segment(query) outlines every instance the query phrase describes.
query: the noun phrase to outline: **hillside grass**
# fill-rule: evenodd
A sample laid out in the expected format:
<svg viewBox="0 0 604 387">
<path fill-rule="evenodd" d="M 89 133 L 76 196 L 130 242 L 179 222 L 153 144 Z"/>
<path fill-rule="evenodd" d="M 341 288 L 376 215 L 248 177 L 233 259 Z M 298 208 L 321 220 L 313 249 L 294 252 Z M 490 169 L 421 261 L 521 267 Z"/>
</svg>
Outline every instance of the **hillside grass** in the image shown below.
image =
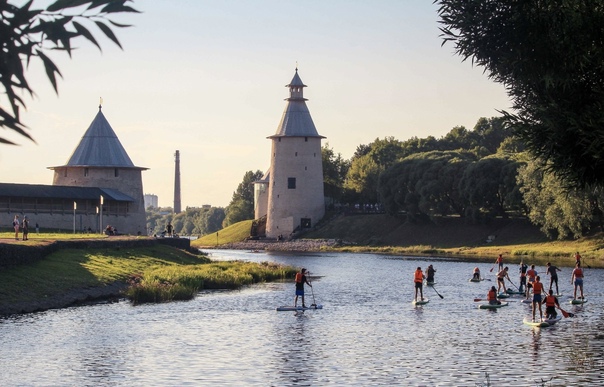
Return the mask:
<svg viewBox="0 0 604 387">
<path fill-rule="evenodd" d="M 253 220 L 245 220 L 232 225 L 214 233 L 205 235 L 195 240 L 191 241 L 191 246 L 199 248 L 204 247 L 218 246 L 230 243 L 240 242 L 249 237 Z"/>
</svg>

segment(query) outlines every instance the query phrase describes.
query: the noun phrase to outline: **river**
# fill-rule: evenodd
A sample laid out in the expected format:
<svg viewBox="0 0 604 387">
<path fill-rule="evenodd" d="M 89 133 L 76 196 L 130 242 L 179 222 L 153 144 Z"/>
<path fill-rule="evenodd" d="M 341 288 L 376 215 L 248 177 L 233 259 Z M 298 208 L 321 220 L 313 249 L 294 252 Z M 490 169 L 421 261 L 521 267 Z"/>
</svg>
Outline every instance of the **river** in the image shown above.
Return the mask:
<svg viewBox="0 0 604 387">
<path fill-rule="evenodd" d="M 11 386 L 409 386 L 585 386 L 604 385 L 604 341 L 602 312 L 604 269 L 586 269 L 585 290 L 588 302 L 582 306 L 569 305 L 571 268 L 563 267 L 560 275 L 561 307 L 576 315 L 548 328 L 534 328 L 523 324 L 523 318 L 530 315 L 530 306 L 513 297 L 508 306 L 495 311 L 479 310 L 473 298 L 485 298 L 488 288 L 495 283 L 490 264 L 464 262 L 453 259 L 401 257 L 372 254 L 318 253 L 295 254 L 212 250 L 211 257 L 218 260 L 239 259 L 254 261 L 271 261 L 306 267 L 313 275 L 313 289 L 307 289 L 306 304 L 319 303 L 324 309 L 301 312 L 276 312 L 275 307 L 294 303 L 292 282 L 259 284 L 236 291 L 202 291 L 195 300 L 133 307 L 126 301 L 81 306 L 7 318 L 0 320 L 0 386 Z M 419 308 L 411 304 L 413 296 L 412 272 L 418 265 L 424 269 L 430 263 L 437 269 L 435 290 L 425 286 L 424 291 L 430 302 Z M 488 281 L 468 283 L 474 265 L 478 264 Z M 512 281 L 518 286 L 517 267 L 510 264 Z M 536 267 L 545 278 L 544 267 Z"/>
</svg>

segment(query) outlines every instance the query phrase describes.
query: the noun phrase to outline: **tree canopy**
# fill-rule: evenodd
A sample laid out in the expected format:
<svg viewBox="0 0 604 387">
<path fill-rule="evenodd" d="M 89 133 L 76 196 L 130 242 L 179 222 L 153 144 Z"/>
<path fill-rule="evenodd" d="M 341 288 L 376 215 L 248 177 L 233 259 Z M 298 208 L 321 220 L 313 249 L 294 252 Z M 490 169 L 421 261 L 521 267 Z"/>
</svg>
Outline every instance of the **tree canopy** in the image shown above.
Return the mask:
<svg viewBox="0 0 604 387">
<path fill-rule="evenodd" d="M 64 51 L 71 57 L 73 46 L 72 40 L 82 36 L 100 49 L 100 45 L 95 37 L 83 23 L 92 23 L 108 38 L 121 48 L 120 43 L 110 26 L 121 28 L 129 26 L 117 23 L 109 18 L 116 13 L 132 13 L 138 11 L 128 5 L 132 0 L 57 0 L 44 9 L 32 9 L 33 0 L 29 0 L 19 7 L 7 1 L 0 1 L 0 44 L 1 48 L 0 61 L 0 82 L 11 108 L 0 107 L 0 127 L 14 131 L 31 140 L 34 140 L 26 131 L 27 127 L 20 119 L 20 108 L 26 109 L 26 105 L 22 97 L 23 94 L 35 95 L 34 91 L 26 79 L 26 67 L 34 57 L 42 61 L 47 76 L 56 92 L 58 92 L 57 76 L 61 77 L 61 72 L 49 56 L 49 52 Z M 0 143 L 15 144 L 10 140 L 0 137 Z"/>
<path fill-rule="evenodd" d="M 483 68 L 490 78 L 504 85 L 512 101 L 513 113 L 504 112 L 507 121 L 531 153 L 544 161 L 543 166 L 558 176 L 564 185 L 582 187 L 604 184 L 604 95 L 604 0 L 543 1 L 539 0 L 438 0 L 443 44 L 452 42 L 458 55 Z"/>
</svg>

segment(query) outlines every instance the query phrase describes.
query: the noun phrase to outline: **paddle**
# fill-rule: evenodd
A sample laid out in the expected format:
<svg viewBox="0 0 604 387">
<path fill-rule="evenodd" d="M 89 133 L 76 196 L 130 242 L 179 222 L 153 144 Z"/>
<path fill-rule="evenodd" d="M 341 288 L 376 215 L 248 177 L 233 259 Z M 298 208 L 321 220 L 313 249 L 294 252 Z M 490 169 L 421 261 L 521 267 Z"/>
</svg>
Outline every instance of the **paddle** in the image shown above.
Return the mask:
<svg viewBox="0 0 604 387">
<path fill-rule="evenodd" d="M 519 292 L 519 288 L 508 278 L 508 280 L 515 288 L 516 286 L 516 288 Z"/>
<path fill-rule="evenodd" d="M 560 307 L 558 305 L 558 308 L 562 313 L 565 318 L 572 317 L 576 316 L 572 313 L 568 312 L 564 310 Z"/>
<path fill-rule="evenodd" d="M 310 272 L 307 274 L 309 274 L 308 279 L 310 285 L 311 283 L 311 292 L 313 299 L 313 304 L 311 304 L 311 307 L 317 307 L 315 299 L 313 286 L 312 286 L 310 278 Z"/>
<path fill-rule="evenodd" d="M 434 288 L 434 290 L 438 296 L 442 299 L 445 298 L 440 294 L 439 293 L 435 288 L 433 284 L 432 286 L 430 286 L 433 290 Z"/>
<path fill-rule="evenodd" d="M 491 269 L 490 268 L 489 272 L 493 272 L 495 265 L 493 265 Z"/>
</svg>

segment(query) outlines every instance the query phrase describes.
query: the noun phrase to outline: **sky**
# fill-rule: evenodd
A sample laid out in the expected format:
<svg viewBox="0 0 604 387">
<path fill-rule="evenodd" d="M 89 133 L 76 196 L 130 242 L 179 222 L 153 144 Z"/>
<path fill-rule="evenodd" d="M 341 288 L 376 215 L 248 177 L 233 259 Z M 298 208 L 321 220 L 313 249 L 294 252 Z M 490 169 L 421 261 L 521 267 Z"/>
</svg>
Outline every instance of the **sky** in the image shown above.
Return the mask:
<svg viewBox="0 0 604 387">
<path fill-rule="evenodd" d="M 402 141 L 412 137 L 443 136 L 457 125 L 472 129 L 480 117 L 494 117 L 511 106 L 503 86 L 490 80 L 482 70 L 454 54 L 453 44 L 442 45 L 436 5 L 428 0 L 380 0 L 376 1 L 328 0 L 289 1 L 279 0 L 234 1 L 181 0 L 136 1 L 133 6 L 143 13 L 113 17 L 118 22 L 132 24 L 130 28 L 114 30 L 123 47 L 122 51 L 93 26 L 89 27 L 102 47 L 102 52 L 83 38 L 76 42 L 72 58 L 56 51 L 49 54 L 62 73 L 56 95 L 39 62 L 30 63 L 26 76 L 36 96 L 23 95 L 27 108 L 22 117 L 36 143 L 3 129 L 2 135 L 20 145 L 14 146 L 0 145 L 0 181 L 7 183 L 52 184 L 53 172 L 47 167 L 65 165 L 98 111 L 99 99 L 103 98 L 103 112 L 135 165 L 149 169 L 143 172 L 144 193 L 157 195 L 160 207 L 173 206 L 175 150 L 180 150 L 182 208 L 206 205 L 226 207 L 246 172 L 269 169 L 271 144 L 267 137 L 275 134 L 289 94 L 286 86 L 294 76 L 296 65 L 302 81 L 308 86 L 303 92 L 316 128 L 335 153 L 349 160 L 359 145 L 390 136 Z M 34 9 L 48 2 L 34 1 Z M 0 97 L 0 103 L 6 108 L 6 100 Z"/>
</svg>

